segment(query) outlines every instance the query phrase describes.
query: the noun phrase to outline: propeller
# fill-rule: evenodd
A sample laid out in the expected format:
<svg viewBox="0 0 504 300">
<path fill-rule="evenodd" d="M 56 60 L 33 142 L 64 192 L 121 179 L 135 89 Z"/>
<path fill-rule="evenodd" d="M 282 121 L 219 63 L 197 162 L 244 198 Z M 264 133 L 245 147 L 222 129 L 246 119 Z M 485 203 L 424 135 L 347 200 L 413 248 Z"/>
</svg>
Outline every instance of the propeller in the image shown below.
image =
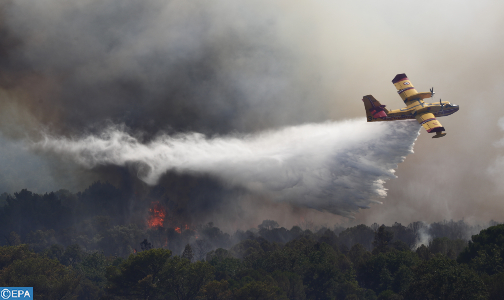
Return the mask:
<svg viewBox="0 0 504 300">
<path fill-rule="evenodd" d="M 441 101 L 441 98 L 440 101 L 441 111 L 444 111 L 444 105 Z"/>
<path fill-rule="evenodd" d="M 433 89 L 433 86 L 430 90 L 431 94 L 431 99 L 435 93 Z"/>
</svg>

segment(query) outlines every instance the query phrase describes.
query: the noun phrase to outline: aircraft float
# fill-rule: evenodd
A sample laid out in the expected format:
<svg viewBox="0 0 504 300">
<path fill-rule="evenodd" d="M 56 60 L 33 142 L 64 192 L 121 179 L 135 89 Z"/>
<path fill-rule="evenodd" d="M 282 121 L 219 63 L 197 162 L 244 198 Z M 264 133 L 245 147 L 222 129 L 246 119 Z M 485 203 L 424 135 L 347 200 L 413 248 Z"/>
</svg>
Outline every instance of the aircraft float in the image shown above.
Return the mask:
<svg viewBox="0 0 504 300">
<path fill-rule="evenodd" d="M 385 121 L 391 121 L 409 119 L 415 119 L 426 129 L 428 133 L 437 133 L 432 138 L 438 138 L 446 135 L 444 128 L 436 118 L 453 114 L 459 110 L 459 106 L 440 99 L 439 103 L 425 103 L 422 99 L 431 98 L 435 95 L 432 87 L 429 92 L 423 92 L 419 93 L 405 74 L 397 74 L 392 81 L 398 93 L 406 105 L 406 107 L 401 109 L 389 110 L 371 95 L 364 96 L 362 100 L 365 106 L 368 122 Z"/>
</svg>

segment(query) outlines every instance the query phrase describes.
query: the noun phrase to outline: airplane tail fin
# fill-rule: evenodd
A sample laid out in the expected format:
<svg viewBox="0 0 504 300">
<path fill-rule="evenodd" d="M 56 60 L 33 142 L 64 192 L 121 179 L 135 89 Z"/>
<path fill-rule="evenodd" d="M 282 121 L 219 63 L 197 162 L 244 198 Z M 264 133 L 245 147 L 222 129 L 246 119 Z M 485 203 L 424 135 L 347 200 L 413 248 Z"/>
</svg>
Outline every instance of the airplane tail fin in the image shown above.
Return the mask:
<svg viewBox="0 0 504 300">
<path fill-rule="evenodd" d="M 364 96 L 362 100 L 363 100 L 366 112 L 367 120 L 368 122 L 379 121 L 383 120 L 387 117 L 387 113 L 389 112 L 385 107 L 385 105 L 383 105 L 371 95 L 366 95 L 368 96 Z"/>
</svg>

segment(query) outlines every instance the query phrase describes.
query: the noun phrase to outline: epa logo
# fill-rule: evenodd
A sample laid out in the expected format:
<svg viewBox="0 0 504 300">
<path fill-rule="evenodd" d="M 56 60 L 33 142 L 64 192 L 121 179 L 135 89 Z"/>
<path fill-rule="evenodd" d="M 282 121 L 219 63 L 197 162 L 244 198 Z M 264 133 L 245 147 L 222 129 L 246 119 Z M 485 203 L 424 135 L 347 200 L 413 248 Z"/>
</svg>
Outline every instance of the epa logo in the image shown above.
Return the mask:
<svg viewBox="0 0 504 300">
<path fill-rule="evenodd" d="M 28 287 L 30 288 L 24 287 L 16 287 L 12 288 L 4 288 L 0 291 L 0 295 L 1 299 L 33 299 L 32 294 L 33 296 L 33 287 Z"/>
</svg>

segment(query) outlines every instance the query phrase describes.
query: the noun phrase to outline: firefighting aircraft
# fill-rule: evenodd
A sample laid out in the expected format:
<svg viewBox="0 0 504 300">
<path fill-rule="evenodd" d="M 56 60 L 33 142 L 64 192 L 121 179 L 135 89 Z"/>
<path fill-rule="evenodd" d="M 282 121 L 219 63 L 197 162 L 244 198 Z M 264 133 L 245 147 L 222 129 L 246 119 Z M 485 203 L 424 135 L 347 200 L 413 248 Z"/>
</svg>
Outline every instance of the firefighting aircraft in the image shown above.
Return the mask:
<svg viewBox="0 0 504 300">
<path fill-rule="evenodd" d="M 439 103 L 426 103 L 422 100 L 426 98 L 430 98 L 435 94 L 432 87 L 429 92 L 419 93 L 405 74 L 397 74 L 392 82 L 398 90 L 397 92 L 407 106 L 401 109 L 389 110 L 371 95 L 364 96 L 362 100 L 365 106 L 368 122 L 385 121 L 391 121 L 407 119 L 415 119 L 426 129 L 428 133 L 437 133 L 432 138 L 438 138 L 446 135 L 444 128 L 436 118 L 453 114 L 459 110 L 459 106 L 448 102 L 440 99 Z"/>
</svg>

